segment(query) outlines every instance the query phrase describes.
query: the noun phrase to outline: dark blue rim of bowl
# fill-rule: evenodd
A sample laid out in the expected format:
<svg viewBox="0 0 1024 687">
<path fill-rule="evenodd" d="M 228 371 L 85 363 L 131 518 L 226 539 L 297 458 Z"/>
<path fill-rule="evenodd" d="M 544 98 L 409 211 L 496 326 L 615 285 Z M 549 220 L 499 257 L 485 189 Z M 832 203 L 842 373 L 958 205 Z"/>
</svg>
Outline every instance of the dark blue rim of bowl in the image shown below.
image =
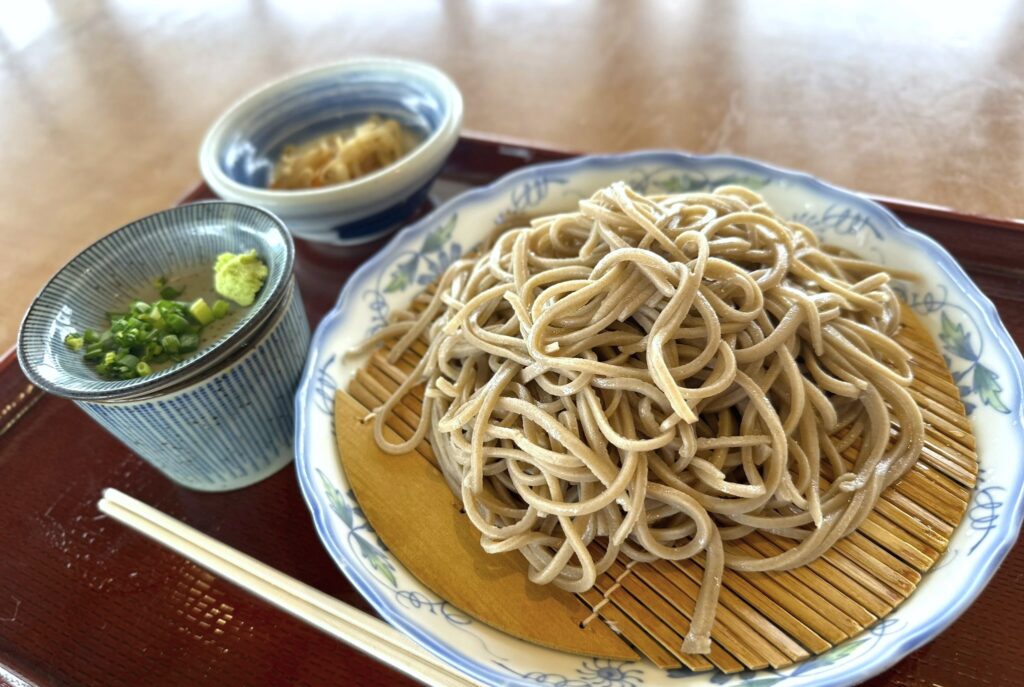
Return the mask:
<svg viewBox="0 0 1024 687">
<path fill-rule="evenodd" d="M 354 245 L 375 240 L 395 230 L 423 205 L 440 170 L 440 168 L 419 188 L 406 198 L 394 205 L 370 216 L 334 227 L 331 231 L 339 241 Z M 318 241 L 316 234 L 302 237 L 312 241 Z M 335 238 L 329 234 L 325 240 L 330 241 Z"/>
<path fill-rule="evenodd" d="M 292 282 L 295 254 L 294 240 L 282 220 L 272 213 L 258 206 L 228 201 L 200 201 L 155 212 L 137 219 L 105 235 L 82 250 L 55 273 L 39 291 L 23 318 L 19 329 L 17 352 L 19 363 L 29 380 L 42 390 L 64 398 L 96 402 L 133 401 L 186 385 L 228 358 L 238 346 L 247 342 L 252 334 L 258 331 L 280 304 Z M 207 206 L 233 206 L 265 216 L 281 237 L 286 251 L 283 269 L 277 274 L 270 274 L 264 287 L 272 290 L 259 309 L 252 310 L 243 317 L 233 330 L 211 346 L 180 362 L 147 376 L 129 380 L 104 381 L 98 378 L 91 389 L 80 389 L 59 384 L 38 371 L 36 361 L 27 360 L 26 342 L 28 335 L 26 327 L 44 293 L 84 254 L 100 250 L 118 234 L 131 230 L 157 217 L 182 212 L 184 208 Z"/>
<path fill-rule="evenodd" d="M 211 141 L 211 133 L 220 127 L 254 98 L 272 90 L 279 89 L 288 94 L 294 80 L 321 72 L 333 75 L 338 69 L 347 70 L 363 64 L 372 66 L 400 68 L 427 73 L 437 79 L 438 87 L 436 93 L 438 100 L 443 102 L 447 96 L 451 96 L 451 101 L 446 103 L 445 114 L 437 126 L 405 156 L 421 155 L 424 149 L 436 143 L 453 121 L 457 122 L 456 129 L 460 128 L 464 115 L 464 102 L 461 92 L 449 74 L 434 65 L 416 60 L 396 57 L 368 56 L 347 59 L 293 72 L 250 91 L 237 100 L 213 122 L 200 145 L 200 167 L 203 167 L 204 153 L 209 148 L 213 160 L 211 172 L 223 176 L 217 182 L 247 193 L 265 194 L 264 200 L 289 197 L 319 198 L 338 188 L 363 186 L 392 171 L 398 162 L 354 180 L 319 188 L 278 190 L 249 184 L 234 179 L 223 169 L 219 152 L 222 140 L 215 147 Z M 221 132 L 222 138 L 229 130 Z M 256 203 L 260 198 L 252 198 Z"/>
</svg>

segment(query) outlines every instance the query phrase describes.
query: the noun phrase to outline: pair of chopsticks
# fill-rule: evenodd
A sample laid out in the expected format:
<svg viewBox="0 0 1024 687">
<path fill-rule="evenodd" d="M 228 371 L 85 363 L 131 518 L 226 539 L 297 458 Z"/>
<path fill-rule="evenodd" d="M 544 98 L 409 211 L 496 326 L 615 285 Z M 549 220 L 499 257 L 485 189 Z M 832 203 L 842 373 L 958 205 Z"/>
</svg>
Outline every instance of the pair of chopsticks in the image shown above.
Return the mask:
<svg viewBox="0 0 1024 687">
<path fill-rule="evenodd" d="M 138 532 L 190 559 L 197 564 L 253 593 L 288 613 L 425 684 L 458 687 L 476 687 L 481 684 L 464 676 L 387 624 L 206 535 L 158 510 L 115 489 L 107 488 L 97 506 L 101 511 Z"/>
</svg>

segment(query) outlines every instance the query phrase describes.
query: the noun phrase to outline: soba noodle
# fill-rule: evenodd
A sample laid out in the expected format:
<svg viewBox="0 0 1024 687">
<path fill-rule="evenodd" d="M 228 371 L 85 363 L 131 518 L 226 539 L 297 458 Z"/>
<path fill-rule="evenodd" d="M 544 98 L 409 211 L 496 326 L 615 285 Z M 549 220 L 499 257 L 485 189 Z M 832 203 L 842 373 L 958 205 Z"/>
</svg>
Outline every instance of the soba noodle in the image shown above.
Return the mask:
<svg viewBox="0 0 1024 687">
<path fill-rule="evenodd" d="M 634 561 L 682 560 L 703 554 L 705 572 L 683 651 L 706 654 L 724 567 L 745 571 L 783 570 L 809 563 L 862 523 L 885 488 L 909 470 L 922 449 L 924 425 L 918 408 L 907 389 L 912 377 L 908 354 L 892 339 L 899 325 L 899 305 L 883 269 L 818 241 L 808 228 L 779 218 L 756 192 L 730 185 L 708 193 L 643 196 L 619 182 L 580 202 L 576 212 L 544 217 L 498 235 L 480 256 L 451 264 L 422 314 L 402 314 L 368 343 L 399 336 L 391 361 L 420 339 L 427 351 L 408 379 L 374 415 L 375 439 L 385 451 L 403 454 L 428 436 L 443 473 L 490 552 L 518 551 L 528 560 L 530 580 L 576 592 L 587 591 L 621 553 Z M 390 415 L 411 389 L 426 382 L 421 418 L 411 439 L 394 444 L 383 435 Z M 754 557 L 733 543 L 758 530 L 793 540 L 792 547 L 776 555 Z"/>
</svg>

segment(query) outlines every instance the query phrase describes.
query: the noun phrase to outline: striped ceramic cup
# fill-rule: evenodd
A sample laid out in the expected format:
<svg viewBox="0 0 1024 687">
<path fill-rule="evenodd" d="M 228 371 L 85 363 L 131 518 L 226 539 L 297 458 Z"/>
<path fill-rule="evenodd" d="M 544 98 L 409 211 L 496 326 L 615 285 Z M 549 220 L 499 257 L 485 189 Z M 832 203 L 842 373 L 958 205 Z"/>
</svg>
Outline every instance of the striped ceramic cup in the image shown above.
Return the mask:
<svg viewBox="0 0 1024 687">
<path fill-rule="evenodd" d="M 258 208 L 234 203 L 212 202 L 181 206 L 138 220 L 112 233 L 85 249 L 48 282 L 27 312 L 19 333 L 18 358 L 29 379 L 43 390 L 74 400 L 84 411 L 144 459 L 179 484 L 203 491 L 225 491 L 253 484 L 282 468 L 292 460 L 293 396 L 309 343 L 309 326 L 293 275 L 294 245 L 281 220 Z M 132 303 L 155 277 L 209 270 L 219 253 L 254 250 L 268 267 L 268 276 L 253 305 L 243 310 L 232 327 L 203 343 L 197 353 L 166 368 L 136 379 L 111 381 L 100 378 L 63 340 L 69 332 L 105 328 L 107 311 Z"/>
</svg>

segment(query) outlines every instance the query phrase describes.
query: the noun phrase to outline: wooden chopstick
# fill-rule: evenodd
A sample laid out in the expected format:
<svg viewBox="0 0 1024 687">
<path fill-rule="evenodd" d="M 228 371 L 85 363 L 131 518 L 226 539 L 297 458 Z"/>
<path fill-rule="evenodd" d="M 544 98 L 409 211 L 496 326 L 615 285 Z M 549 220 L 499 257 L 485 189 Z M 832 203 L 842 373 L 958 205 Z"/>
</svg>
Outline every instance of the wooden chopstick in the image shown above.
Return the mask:
<svg viewBox="0 0 1024 687">
<path fill-rule="evenodd" d="M 118 521 L 260 597 L 297 618 L 425 684 L 464 687 L 474 687 L 481 684 L 457 672 L 391 626 L 279 571 L 115 489 L 107 488 L 98 504 L 99 509 Z"/>
</svg>

